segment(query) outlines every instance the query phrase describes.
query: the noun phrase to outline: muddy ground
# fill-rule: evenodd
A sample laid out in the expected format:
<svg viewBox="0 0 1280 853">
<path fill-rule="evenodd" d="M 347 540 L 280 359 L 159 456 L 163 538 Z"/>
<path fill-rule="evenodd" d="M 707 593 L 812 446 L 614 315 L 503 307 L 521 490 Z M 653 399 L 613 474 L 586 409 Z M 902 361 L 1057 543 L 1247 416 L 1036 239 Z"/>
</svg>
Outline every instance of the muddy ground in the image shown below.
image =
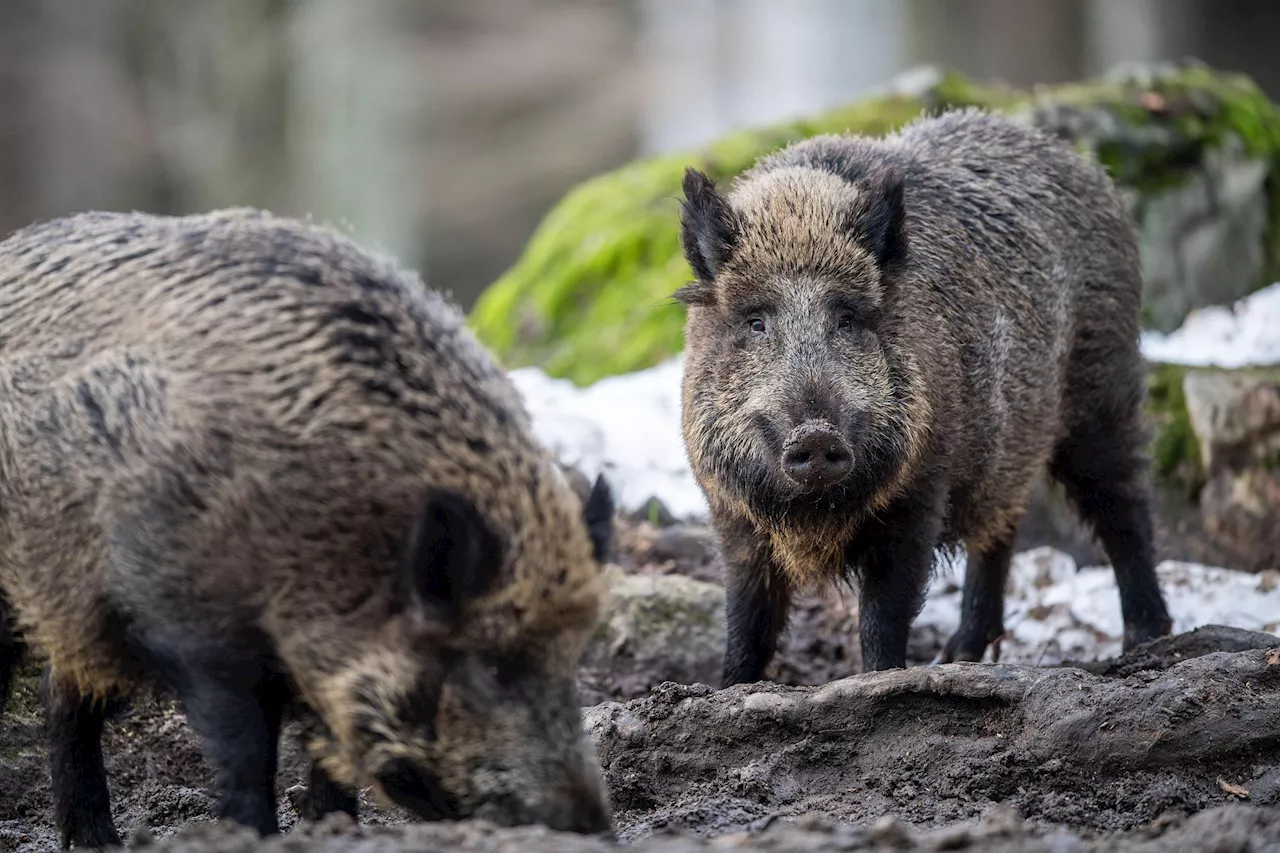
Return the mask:
<svg viewBox="0 0 1280 853">
<path fill-rule="evenodd" d="M 1215 627 L 1163 641 L 1124 659 L 1061 667 L 954 665 L 846 677 L 858 671 L 857 618 L 837 595 L 800 601 L 768 685 L 714 691 L 703 685 L 662 684 L 661 671 L 583 671 L 585 719 L 601 757 L 622 844 L 647 851 L 957 849 L 1008 851 L 1280 850 L 1280 638 Z M 282 745 L 279 791 L 284 836 L 265 842 L 231 827 L 210 824 L 212 779 L 180 714 L 169 702 L 142 698 L 109 727 L 106 749 L 117 826 L 136 842 L 171 851 L 323 850 L 328 851 L 598 851 L 619 849 L 605 840 L 558 835 L 539 828 L 501 830 L 481 824 L 404 825 L 401 816 L 365 800 L 358 828 L 336 817 L 321 826 L 297 825 L 291 801 L 304 767 L 289 731 Z M 56 849 L 33 671 L 28 669 L 0 726 L 0 850 L 32 851 Z M 718 582 L 719 568 L 705 531 L 626 524 L 620 532 L 619 564 L 628 572 L 681 574 Z M 919 631 L 911 648 L 915 663 L 930 661 L 943 638 Z"/>
</svg>

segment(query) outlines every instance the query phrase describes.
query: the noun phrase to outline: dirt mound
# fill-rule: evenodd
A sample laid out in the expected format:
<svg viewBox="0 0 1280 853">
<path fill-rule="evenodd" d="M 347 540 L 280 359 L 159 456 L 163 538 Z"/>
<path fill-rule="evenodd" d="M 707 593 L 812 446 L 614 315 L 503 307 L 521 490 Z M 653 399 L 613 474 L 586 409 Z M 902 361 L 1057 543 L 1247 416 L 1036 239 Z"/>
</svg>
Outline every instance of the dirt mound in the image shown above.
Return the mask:
<svg viewBox="0 0 1280 853">
<path fill-rule="evenodd" d="M 294 836 L 261 842 L 249 831 L 229 827 L 203 826 L 186 831 L 180 837 L 153 847 L 158 853 L 279 853 L 306 849 L 318 853 L 446 853 L 613 853 L 629 849 L 641 853 L 697 853 L 714 850 L 738 850 L 765 853 L 817 853 L 821 851 L 936 851 L 964 849 L 981 853 L 1146 853 L 1174 850 L 1250 851 L 1275 849 L 1280 843 L 1280 810 L 1231 805 L 1212 808 L 1186 819 L 1174 816 L 1130 834 L 1090 840 L 1068 830 L 1025 823 L 1014 811 L 996 809 L 979 822 L 920 833 L 891 818 L 860 829 L 812 817 L 792 824 L 778 822 L 758 832 L 723 836 L 713 842 L 687 837 L 652 839 L 624 847 L 606 841 L 551 833 L 539 828 L 501 829 L 475 822 L 447 825 L 420 825 L 391 828 L 353 827 L 344 819 L 317 826 L 300 827 Z"/>
<path fill-rule="evenodd" d="M 587 712 L 587 724 L 596 739 L 623 837 L 635 838 L 669 828 L 706 835 L 745 830 L 766 819 L 818 813 L 839 821 L 864 824 L 890 814 L 921 828 L 974 819 L 997 804 L 1012 806 L 1029 819 L 1097 832 L 1130 830 L 1173 810 L 1193 812 L 1246 797 L 1261 805 L 1280 797 L 1280 774 L 1269 772 L 1280 756 L 1280 652 L 1257 651 L 1203 654 L 1159 672 L 1144 672 L 1122 679 L 1099 677 L 1075 668 L 961 664 L 864 674 L 812 689 L 753 684 L 716 692 L 704 687 L 666 684 L 644 699 L 598 706 Z"/>
</svg>

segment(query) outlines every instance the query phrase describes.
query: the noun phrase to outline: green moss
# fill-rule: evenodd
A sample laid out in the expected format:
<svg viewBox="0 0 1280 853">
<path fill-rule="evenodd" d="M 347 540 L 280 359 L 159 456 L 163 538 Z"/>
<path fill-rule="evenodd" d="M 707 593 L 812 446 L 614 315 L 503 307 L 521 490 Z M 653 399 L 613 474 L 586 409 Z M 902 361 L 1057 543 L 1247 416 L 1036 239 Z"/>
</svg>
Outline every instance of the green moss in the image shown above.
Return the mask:
<svg viewBox="0 0 1280 853">
<path fill-rule="evenodd" d="M 1150 450 L 1155 475 L 1165 482 L 1182 488 L 1193 495 L 1203 483 L 1203 471 L 1198 442 L 1189 420 L 1183 388 L 1183 379 L 1188 369 L 1180 365 L 1158 363 L 1149 365 L 1147 376 L 1148 397 L 1147 408 L 1149 420 L 1154 430 Z"/>
<path fill-rule="evenodd" d="M 1023 91 L 979 84 L 950 72 L 919 98 L 895 94 L 872 97 L 810 118 L 730 133 L 701 149 L 640 159 L 575 187 L 543 220 L 515 265 L 483 294 L 469 318 L 474 330 L 508 367 L 538 365 L 551 374 L 584 385 L 611 375 L 650 367 L 682 351 L 684 311 L 669 295 L 692 277 L 679 246 L 678 221 L 682 173 L 688 164 L 702 169 L 723 185 L 751 165 L 758 157 L 794 141 L 818 134 L 848 132 L 882 136 L 925 112 L 954 107 L 979 106 L 1005 112 L 1030 114 L 1034 122 L 1057 129 L 1106 166 L 1120 184 L 1138 191 L 1139 200 L 1178 184 L 1208 146 L 1219 145 L 1229 132 L 1240 136 L 1249 152 L 1272 162 L 1272 227 L 1268 242 L 1271 265 L 1260 286 L 1280 276 L 1280 114 L 1248 78 L 1192 67 L 1153 81 L 1104 80 Z M 1151 133 L 1109 133 L 1106 128 L 1141 128 Z M 1097 121 L 1075 121 L 1084 112 Z"/>
</svg>

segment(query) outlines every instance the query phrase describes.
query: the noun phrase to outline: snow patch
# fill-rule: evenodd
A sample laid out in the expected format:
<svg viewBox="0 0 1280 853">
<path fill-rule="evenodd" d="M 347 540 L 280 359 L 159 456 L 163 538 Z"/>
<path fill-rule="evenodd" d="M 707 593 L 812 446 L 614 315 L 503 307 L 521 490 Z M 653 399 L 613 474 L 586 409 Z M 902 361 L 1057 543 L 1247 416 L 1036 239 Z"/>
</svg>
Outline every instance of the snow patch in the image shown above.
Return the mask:
<svg viewBox="0 0 1280 853">
<path fill-rule="evenodd" d="M 1016 554 L 1011 567 L 1005 607 L 1006 635 L 1001 644 L 1000 662 L 1053 665 L 1067 659 L 1096 660 L 1121 654 L 1123 627 L 1114 573 L 1109 566 L 1078 569 L 1070 556 L 1047 547 Z M 1183 562 L 1165 561 L 1156 568 L 1176 634 L 1212 623 L 1268 633 L 1280 633 L 1280 586 L 1274 573 L 1253 574 Z M 962 564 L 936 578 L 912 631 L 935 629 L 944 640 L 959 626 Z"/>
<path fill-rule="evenodd" d="M 565 463 L 577 467 L 590 478 L 602 472 L 615 490 L 615 501 L 628 511 L 642 510 L 655 496 L 678 518 L 705 519 L 708 507 L 688 465 L 680 427 L 680 393 L 682 360 L 677 358 L 645 371 L 603 379 L 584 389 L 567 380 L 551 378 L 536 368 L 523 368 L 510 373 L 527 404 L 537 436 Z"/>
<path fill-rule="evenodd" d="M 1276 282 L 1229 306 L 1212 306 L 1190 313 L 1180 328 L 1167 335 L 1156 332 L 1144 332 L 1141 339 L 1142 352 L 1147 359 L 1191 366 L 1213 366 L 1229 368 L 1280 363 L 1280 282 Z"/>
</svg>

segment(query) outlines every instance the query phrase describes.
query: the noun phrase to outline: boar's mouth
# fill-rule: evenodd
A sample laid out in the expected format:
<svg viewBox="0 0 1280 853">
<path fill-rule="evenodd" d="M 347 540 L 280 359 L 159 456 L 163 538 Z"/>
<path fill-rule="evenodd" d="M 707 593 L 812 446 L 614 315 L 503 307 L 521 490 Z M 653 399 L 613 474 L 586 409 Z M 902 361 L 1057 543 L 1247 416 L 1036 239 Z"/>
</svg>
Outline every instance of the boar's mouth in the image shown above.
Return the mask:
<svg viewBox="0 0 1280 853">
<path fill-rule="evenodd" d="M 407 759 L 399 758 L 388 762 L 376 776 L 379 785 L 389 799 L 421 820 L 428 821 L 458 819 L 461 815 L 461 811 L 454 799 L 446 792 L 435 775 L 421 769 Z"/>
</svg>

